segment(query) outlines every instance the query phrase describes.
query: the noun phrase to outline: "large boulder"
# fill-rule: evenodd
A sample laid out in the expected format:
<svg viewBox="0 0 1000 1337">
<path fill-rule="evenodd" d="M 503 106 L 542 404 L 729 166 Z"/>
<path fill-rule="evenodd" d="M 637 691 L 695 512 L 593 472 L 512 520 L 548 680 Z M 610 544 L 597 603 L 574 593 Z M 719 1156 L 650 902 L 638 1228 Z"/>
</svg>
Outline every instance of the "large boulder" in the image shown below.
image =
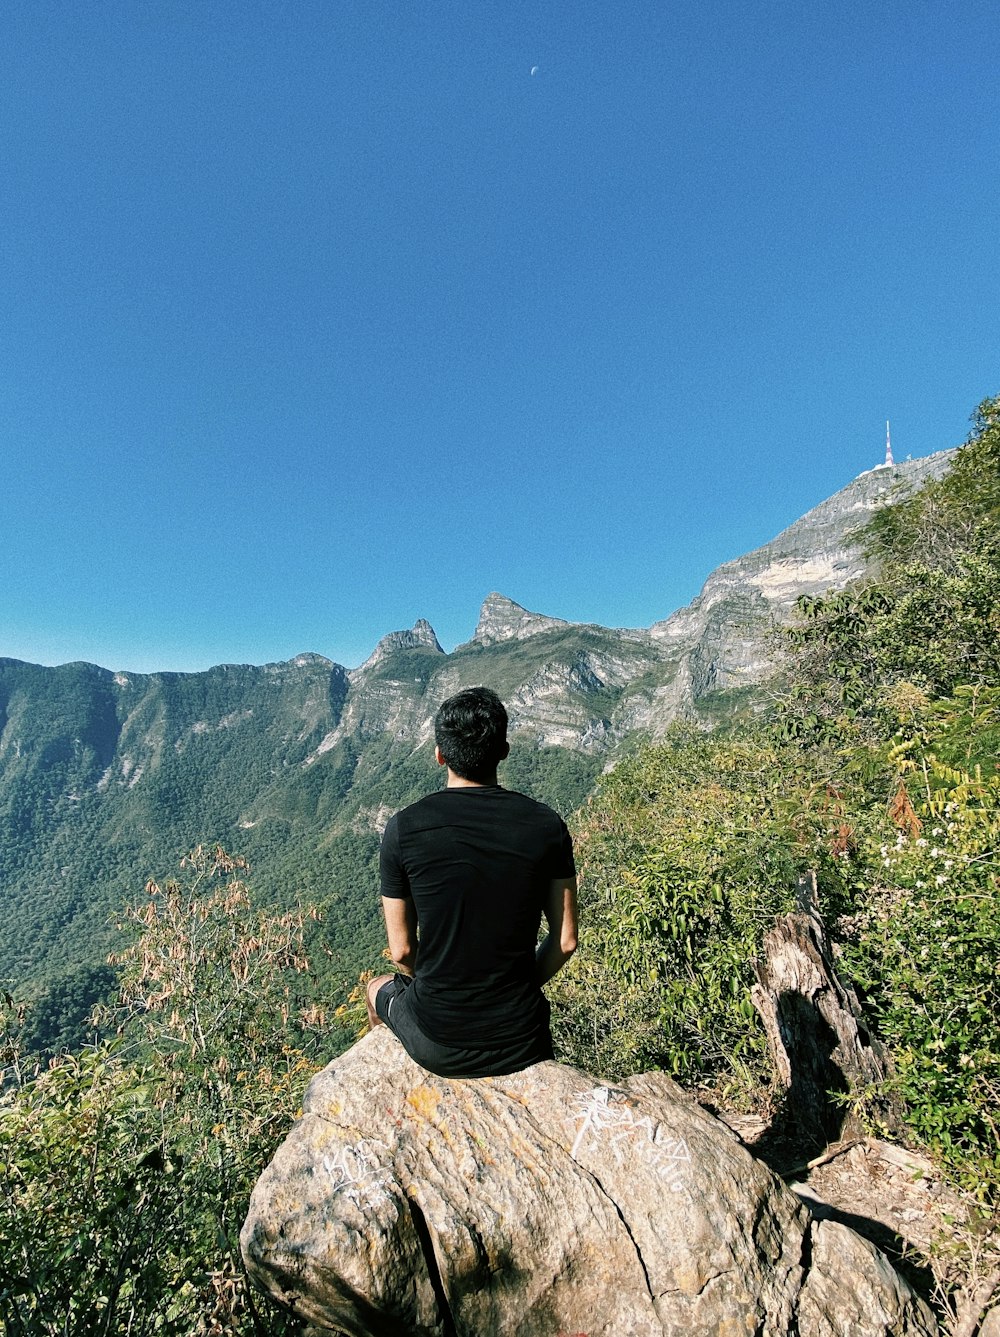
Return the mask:
<svg viewBox="0 0 1000 1337">
<path fill-rule="evenodd" d="M 937 1334 L 935 1318 L 875 1248 L 840 1223 L 813 1221 L 805 1206 L 719 1122 L 663 1074 L 647 1074 L 610 1087 L 575 1069 L 549 1061 L 504 1078 L 453 1081 L 433 1077 L 412 1062 L 386 1028 L 378 1028 L 314 1078 L 304 1100 L 303 1113 L 255 1188 L 240 1244 L 250 1273 L 272 1294 L 318 1328 L 363 1337 L 681 1337 L 878 1337 Z"/>
</svg>

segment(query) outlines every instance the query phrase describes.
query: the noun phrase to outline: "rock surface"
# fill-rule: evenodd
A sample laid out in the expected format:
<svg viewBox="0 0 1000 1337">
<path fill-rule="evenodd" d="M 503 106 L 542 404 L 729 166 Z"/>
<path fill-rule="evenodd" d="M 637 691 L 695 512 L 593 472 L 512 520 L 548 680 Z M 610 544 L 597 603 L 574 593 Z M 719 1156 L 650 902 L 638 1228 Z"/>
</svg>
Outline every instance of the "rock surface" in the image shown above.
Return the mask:
<svg viewBox="0 0 1000 1337">
<path fill-rule="evenodd" d="M 979 1330 L 979 1337 L 1000 1337 L 1000 1307 L 995 1307 L 988 1312 L 985 1316 Z"/>
<path fill-rule="evenodd" d="M 352 676 L 360 675 L 373 668 L 400 650 L 416 649 L 442 655 L 444 652 L 430 623 L 425 618 L 419 618 L 411 629 L 391 632 L 382 637 L 369 657 L 358 669 L 353 671 Z"/>
<path fill-rule="evenodd" d="M 867 571 L 869 564 L 854 534 L 879 508 L 902 499 L 931 478 L 939 478 L 950 464 L 955 451 L 941 451 L 929 456 L 867 470 L 761 547 L 716 568 L 691 604 L 650 627 L 652 639 L 682 655 L 689 671 L 684 687 L 691 701 L 714 691 L 725 691 L 759 682 L 769 671 L 775 658 L 771 632 L 790 620 L 796 600 L 803 595 L 820 595 L 844 588 Z M 670 704 L 676 710 L 685 700 L 682 690 Z"/>
<path fill-rule="evenodd" d="M 840 1223 L 814 1220 L 795 1195 L 744 1149 L 735 1135 L 660 1073 L 633 1078 L 623 1088 L 604 1085 L 576 1069 L 548 1062 L 509 1077 L 468 1081 L 439 1080 L 412 1063 L 388 1031 L 379 1028 L 313 1079 L 298 1122 L 255 1188 L 241 1242 L 247 1266 L 260 1283 L 319 1329 L 367 1337 L 646 1337 L 655 1335 L 792 1337 L 928 1337 L 938 1331 L 933 1317 L 876 1249 Z"/>
<path fill-rule="evenodd" d="M 510 640 L 520 640 L 530 636 L 571 627 L 572 623 L 529 611 L 500 593 L 494 592 L 487 596 L 481 608 L 476 630 L 472 639 L 473 644 L 487 646 Z"/>
</svg>

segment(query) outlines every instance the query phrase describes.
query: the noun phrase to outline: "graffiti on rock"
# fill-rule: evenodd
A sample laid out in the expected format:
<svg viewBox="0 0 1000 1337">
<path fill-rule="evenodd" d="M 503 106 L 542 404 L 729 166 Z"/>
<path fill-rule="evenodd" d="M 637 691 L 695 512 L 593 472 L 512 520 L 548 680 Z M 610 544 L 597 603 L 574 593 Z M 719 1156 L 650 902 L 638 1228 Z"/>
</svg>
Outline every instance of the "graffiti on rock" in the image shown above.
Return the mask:
<svg viewBox="0 0 1000 1337">
<path fill-rule="evenodd" d="M 605 1086 L 600 1086 L 574 1100 L 569 1120 L 576 1125 L 576 1133 L 570 1154 L 575 1160 L 589 1137 L 609 1142 L 616 1160 L 621 1164 L 627 1152 L 634 1156 L 639 1151 L 657 1175 L 668 1180 L 671 1191 L 678 1192 L 683 1188 L 682 1176 L 684 1167 L 692 1161 L 685 1139 L 669 1137 L 649 1116 L 637 1117 L 635 1103 L 627 1092 Z"/>
</svg>

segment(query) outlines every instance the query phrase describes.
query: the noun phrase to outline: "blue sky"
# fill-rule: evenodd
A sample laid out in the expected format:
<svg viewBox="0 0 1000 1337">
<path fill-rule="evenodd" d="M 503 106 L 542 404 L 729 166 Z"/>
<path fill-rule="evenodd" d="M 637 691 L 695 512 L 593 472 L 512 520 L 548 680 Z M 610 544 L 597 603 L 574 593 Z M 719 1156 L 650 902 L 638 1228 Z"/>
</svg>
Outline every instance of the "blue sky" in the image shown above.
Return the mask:
<svg viewBox="0 0 1000 1337">
<path fill-rule="evenodd" d="M 995 76 L 996 3 L 867 0 L 829 5 L 736 0 L 545 0 L 266 0 L 7 0 L 0 21 L 0 654 L 49 664 L 79 659 L 136 671 L 280 660 L 310 649 L 352 666 L 387 632 L 428 617 L 446 648 L 471 637 L 482 598 L 495 588 L 537 612 L 609 625 L 648 625 L 688 601 L 717 563 L 753 548 L 881 458 L 887 417 L 898 457 L 923 455 L 964 440 L 975 404 L 1000 390 L 1000 86 Z"/>
</svg>

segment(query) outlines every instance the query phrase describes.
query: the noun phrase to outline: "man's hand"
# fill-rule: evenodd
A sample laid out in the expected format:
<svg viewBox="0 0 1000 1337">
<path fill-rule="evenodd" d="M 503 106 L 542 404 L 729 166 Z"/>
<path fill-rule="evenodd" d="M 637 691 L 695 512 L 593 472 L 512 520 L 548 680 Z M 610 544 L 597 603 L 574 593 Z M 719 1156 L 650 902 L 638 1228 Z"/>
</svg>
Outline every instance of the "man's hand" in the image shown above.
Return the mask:
<svg viewBox="0 0 1000 1337">
<path fill-rule="evenodd" d="M 577 881 L 575 877 L 553 880 L 548 889 L 543 909 L 549 932 L 536 949 L 536 979 L 540 985 L 544 984 L 562 968 L 576 950 L 578 937 Z"/>
<path fill-rule="evenodd" d="M 414 975 L 417 955 L 417 921 L 414 901 L 409 897 L 402 898 L 382 897 L 382 906 L 386 925 L 389 954 L 401 973 L 408 975 Z"/>
</svg>

